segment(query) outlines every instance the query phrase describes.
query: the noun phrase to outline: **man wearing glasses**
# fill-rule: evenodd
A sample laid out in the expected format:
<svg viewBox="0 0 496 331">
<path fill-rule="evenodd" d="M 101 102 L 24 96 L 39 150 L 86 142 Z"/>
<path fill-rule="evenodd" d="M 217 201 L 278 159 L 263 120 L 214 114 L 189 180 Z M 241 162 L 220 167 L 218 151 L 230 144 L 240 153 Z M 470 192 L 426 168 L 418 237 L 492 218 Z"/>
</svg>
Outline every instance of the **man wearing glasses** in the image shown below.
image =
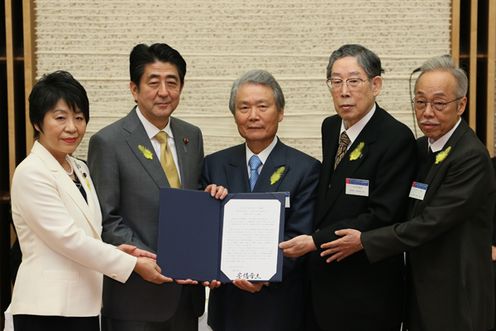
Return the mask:
<svg viewBox="0 0 496 331">
<path fill-rule="evenodd" d="M 408 192 L 412 181 L 415 168 L 415 140 L 410 129 L 395 119 L 374 102 L 382 87 L 382 71 L 380 57 L 361 45 L 345 45 L 331 54 L 327 70 L 327 81 L 337 114 L 324 120 L 322 127 L 323 164 L 319 182 L 316 215 L 313 235 L 300 235 L 279 245 L 288 257 L 296 257 L 310 252 L 309 265 L 311 299 L 308 303 L 307 330 L 360 331 L 396 331 L 400 329 L 403 312 L 403 277 L 404 273 L 403 256 L 400 252 L 390 258 L 371 265 L 363 251 L 340 263 L 327 263 L 320 246 L 338 238 L 334 231 L 341 229 L 351 228 L 367 231 L 390 224 L 405 217 Z"/>
<path fill-rule="evenodd" d="M 492 166 L 486 149 L 474 133 L 461 118 L 466 106 L 467 78 L 463 70 L 455 67 L 448 55 L 431 59 L 424 63 L 415 87 L 415 97 L 413 101 L 419 126 L 425 136 L 418 140 L 418 152 L 421 159 L 419 170 L 410 192 L 409 221 L 366 232 L 348 229 L 339 232 L 342 238 L 323 246 L 327 249 L 323 253 L 329 261 L 337 260 L 341 264 L 354 257 L 348 255 L 364 250 L 369 261 L 375 265 L 402 251 L 407 251 L 408 275 L 407 327 L 409 331 L 468 330 L 490 330 L 494 323 L 494 297 L 491 257 L 491 246 L 495 192 L 496 188 Z"/>
</svg>

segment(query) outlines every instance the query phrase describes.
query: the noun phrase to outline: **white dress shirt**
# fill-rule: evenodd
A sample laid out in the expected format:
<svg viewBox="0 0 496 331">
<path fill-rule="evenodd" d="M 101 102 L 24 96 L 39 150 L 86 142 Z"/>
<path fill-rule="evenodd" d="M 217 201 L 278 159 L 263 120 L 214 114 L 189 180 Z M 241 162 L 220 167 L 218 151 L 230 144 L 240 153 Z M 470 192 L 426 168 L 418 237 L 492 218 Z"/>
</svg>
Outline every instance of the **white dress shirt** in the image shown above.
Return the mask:
<svg viewBox="0 0 496 331">
<path fill-rule="evenodd" d="M 178 173 L 179 179 L 181 182 L 181 174 L 178 162 L 178 158 L 174 139 L 172 131 L 170 127 L 170 118 L 168 123 L 164 129 L 162 130 L 159 129 L 146 119 L 137 106 L 136 109 L 137 115 L 143 125 L 146 132 L 150 140 L 156 155 L 157 155 L 160 160 L 160 143 L 155 137 L 159 131 L 163 131 L 169 136 L 168 142 L 168 146 L 172 154 L 176 168 Z"/>
<path fill-rule="evenodd" d="M 360 133 L 372 117 L 375 112 L 376 108 L 375 102 L 371 110 L 361 119 L 353 125 L 347 129 L 345 128 L 344 123 L 345 122 L 341 121 L 341 126 L 340 135 L 344 130 L 348 136 L 350 140 L 350 142 L 348 145 L 347 150 L 349 149 Z"/>
<path fill-rule="evenodd" d="M 459 125 L 461 121 L 461 117 L 451 130 L 446 133 L 441 137 L 435 141 L 431 142 L 431 140 L 429 137 L 428 141 L 428 147 L 435 153 L 443 149 L 445 145 L 456 129 Z"/>
<path fill-rule="evenodd" d="M 262 151 L 258 154 L 256 154 L 259 158 L 261 160 L 262 164 L 258 169 L 258 174 L 260 174 L 265 163 L 271 152 L 277 143 L 278 139 L 277 137 L 274 137 L 273 141 Z M 246 149 L 246 158 L 245 162 L 247 167 L 248 177 L 250 177 L 250 170 L 249 161 L 252 156 L 255 155 L 248 147 L 245 143 Z"/>
</svg>

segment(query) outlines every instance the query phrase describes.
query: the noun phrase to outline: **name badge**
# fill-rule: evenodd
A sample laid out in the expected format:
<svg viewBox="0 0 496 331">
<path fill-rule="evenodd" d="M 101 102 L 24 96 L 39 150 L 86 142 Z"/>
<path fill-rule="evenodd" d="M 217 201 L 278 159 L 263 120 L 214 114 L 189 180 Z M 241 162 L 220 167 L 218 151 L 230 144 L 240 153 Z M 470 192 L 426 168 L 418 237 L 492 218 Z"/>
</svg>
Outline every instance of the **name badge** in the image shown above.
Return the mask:
<svg viewBox="0 0 496 331">
<path fill-rule="evenodd" d="M 364 196 L 367 197 L 369 196 L 369 180 L 362 179 L 346 178 L 346 184 L 345 193 L 348 195 Z"/>
<path fill-rule="evenodd" d="M 285 208 L 290 208 L 290 192 L 284 192 L 285 196 Z"/>
<path fill-rule="evenodd" d="M 409 197 L 419 200 L 423 200 L 425 196 L 428 186 L 428 184 L 417 182 L 414 181 L 412 184 L 411 191 L 410 189 Z"/>
</svg>

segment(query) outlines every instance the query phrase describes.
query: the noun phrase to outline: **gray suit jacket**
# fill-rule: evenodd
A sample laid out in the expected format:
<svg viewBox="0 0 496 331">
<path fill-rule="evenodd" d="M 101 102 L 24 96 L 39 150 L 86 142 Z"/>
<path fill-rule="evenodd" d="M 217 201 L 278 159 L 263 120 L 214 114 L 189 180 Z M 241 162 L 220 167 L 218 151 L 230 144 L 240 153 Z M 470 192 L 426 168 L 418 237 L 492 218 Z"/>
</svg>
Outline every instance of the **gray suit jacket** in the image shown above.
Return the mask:
<svg viewBox="0 0 496 331">
<path fill-rule="evenodd" d="M 447 330 L 454 331 L 477 330 L 491 330 L 494 320 L 494 297 L 491 257 L 491 246 L 495 185 L 494 173 L 487 151 L 466 123 L 462 121 L 445 146 L 444 150 L 449 146 L 451 150 L 445 159 L 431 166 L 423 182 L 429 185 L 423 201 L 412 199 L 409 215 L 410 219 L 406 222 L 363 233 L 361 238 L 366 253 L 370 261 L 374 262 L 402 251 L 407 251 L 409 284 L 411 291 L 408 302 L 409 316 L 409 330 L 418 330 L 431 331 Z M 424 136 L 418 140 L 418 151 L 421 159 L 425 159 L 427 152 L 427 140 Z"/>
<path fill-rule="evenodd" d="M 159 206 L 159 187 L 169 187 L 167 179 L 144 128 L 134 108 L 127 116 L 104 128 L 91 137 L 88 152 L 88 162 L 99 198 L 103 216 L 103 240 L 115 245 L 125 243 L 133 245 L 156 253 Z M 104 279 L 103 306 L 102 314 L 111 318 L 148 321 L 166 321 L 175 313 L 182 287 L 176 284 L 155 285 L 145 281 L 134 272 L 126 284 L 120 284 L 108 278 Z M 203 141 L 200 129 L 179 119 L 170 117 L 171 126 L 174 136 L 183 188 L 198 189 L 203 159 Z M 195 312 L 199 315 L 203 314 L 204 300 L 204 290 L 198 286 L 193 297 Z M 140 149 L 140 144 L 153 154 L 147 157 Z"/>
</svg>

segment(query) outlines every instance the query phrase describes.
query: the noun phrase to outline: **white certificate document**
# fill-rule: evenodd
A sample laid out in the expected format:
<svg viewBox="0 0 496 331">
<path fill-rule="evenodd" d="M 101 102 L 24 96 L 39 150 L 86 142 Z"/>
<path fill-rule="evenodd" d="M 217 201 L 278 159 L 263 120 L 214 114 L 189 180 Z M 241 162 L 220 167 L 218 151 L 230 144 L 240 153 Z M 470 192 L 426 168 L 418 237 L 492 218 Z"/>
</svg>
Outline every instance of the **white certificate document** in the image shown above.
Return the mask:
<svg viewBox="0 0 496 331">
<path fill-rule="evenodd" d="M 276 274 L 277 266 L 281 204 L 280 200 L 270 199 L 232 199 L 225 204 L 224 209 L 220 269 L 229 279 L 245 279 L 251 281 L 268 281 Z"/>
</svg>

